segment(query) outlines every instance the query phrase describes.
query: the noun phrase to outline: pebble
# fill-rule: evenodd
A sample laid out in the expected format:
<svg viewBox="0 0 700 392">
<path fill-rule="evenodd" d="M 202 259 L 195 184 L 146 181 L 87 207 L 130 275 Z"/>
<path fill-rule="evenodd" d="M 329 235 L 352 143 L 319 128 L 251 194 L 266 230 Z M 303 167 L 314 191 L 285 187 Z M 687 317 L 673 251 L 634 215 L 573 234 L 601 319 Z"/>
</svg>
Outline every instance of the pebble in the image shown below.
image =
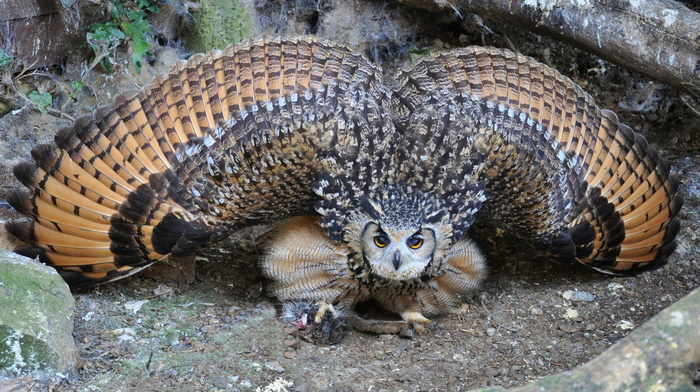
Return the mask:
<svg viewBox="0 0 700 392">
<path fill-rule="evenodd" d="M 494 336 L 496 333 L 496 329 L 492 327 L 488 327 L 490 328 L 487 328 L 486 333 L 488 336 Z"/>
<path fill-rule="evenodd" d="M 269 361 L 271 362 L 267 362 L 264 364 L 265 368 L 271 371 L 278 373 L 282 373 L 286 370 L 285 369 L 279 362 L 275 361 Z"/>
<path fill-rule="evenodd" d="M 568 308 L 566 310 L 565 317 L 564 315 L 565 318 L 574 320 L 579 319 L 579 314 L 577 310 L 576 309 Z"/>
<path fill-rule="evenodd" d="M 584 291 L 576 291 L 568 290 L 563 293 L 564 299 L 570 300 L 576 302 L 591 302 L 595 300 L 595 295 L 591 293 Z"/>
<path fill-rule="evenodd" d="M 578 331 L 578 329 L 576 326 L 572 325 L 564 324 L 560 324 L 559 327 L 560 330 L 567 333 L 573 333 Z"/>
<path fill-rule="evenodd" d="M 622 320 L 615 324 L 615 328 L 616 327 L 622 330 L 631 330 L 635 328 L 635 324 L 628 320 Z"/>
<path fill-rule="evenodd" d="M 290 350 L 283 352 L 283 357 L 287 359 L 292 359 L 296 358 L 297 354 L 296 351 Z"/>
<path fill-rule="evenodd" d="M 217 376 L 213 378 L 212 383 L 216 388 L 224 390 L 229 388 L 231 386 L 230 385 L 227 379 L 221 376 Z"/>
<path fill-rule="evenodd" d="M 154 295 L 159 296 L 170 296 L 174 295 L 174 288 L 166 285 L 161 284 L 153 291 Z"/>
<path fill-rule="evenodd" d="M 247 291 L 249 298 L 256 299 L 260 298 L 262 294 L 262 289 L 260 285 L 255 285 L 250 287 L 249 287 Z"/>
<path fill-rule="evenodd" d="M 530 310 L 530 314 L 533 315 L 541 315 L 543 314 L 543 310 L 541 308 L 537 307 L 532 307 Z"/>
</svg>

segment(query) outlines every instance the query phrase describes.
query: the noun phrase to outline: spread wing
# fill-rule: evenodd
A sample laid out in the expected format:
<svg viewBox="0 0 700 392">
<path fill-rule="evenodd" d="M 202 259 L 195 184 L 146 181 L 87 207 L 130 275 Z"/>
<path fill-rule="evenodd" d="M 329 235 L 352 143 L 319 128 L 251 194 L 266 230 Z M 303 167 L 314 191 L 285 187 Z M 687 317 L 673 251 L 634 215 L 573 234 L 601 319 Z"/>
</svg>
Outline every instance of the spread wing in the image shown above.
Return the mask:
<svg viewBox="0 0 700 392">
<path fill-rule="evenodd" d="M 9 196 L 12 206 L 32 219 L 8 222 L 7 230 L 27 245 L 16 250 L 56 268 L 73 287 L 88 287 L 129 275 L 171 254 L 183 254 L 227 236 L 232 229 L 313 211 L 312 174 L 318 171 L 319 152 L 335 149 L 351 149 L 358 142 L 353 136 L 371 110 L 357 102 L 387 100 L 380 87 L 380 70 L 344 47 L 308 38 L 261 40 L 231 47 L 227 51 L 194 56 L 137 93 L 120 95 L 111 106 L 101 108 L 92 114 L 78 119 L 73 127 L 59 131 L 54 144 L 38 146 L 32 153 L 34 160 L 15 167 L 16 177 L 27 187 Z"/>
<path fill-rule="evenodd" d="M 683 203 L 677 193 L 679 179 L 670 169 L 670 165 L 642 137 L 620 122 L 613 112 L 599 108 L 590 96 L 568 78 L 530 58 L 504 50 L 476 46 L 433 55 L 417 62 L 413 68 L 398 75 L 394 89 L 393 104 L 398 115 L 406 116 L 425 106 L 425 96 L 441 91 L 463 106 L 454 113 L 464 117 L 473 117 L 471 129 L 453 128 L 453 132 L 471 135 L 485 132 L 487 149 L 479 179 L 484 181 L 488 197 L 479 217 L 534 241 L 537 246 L 556 258 L 578 260 L 600 270 L 619 273 L 633 273 L 662 266 L 675 247 L 674 238 L 679 228 L 677 214 Z"/>
</svg>

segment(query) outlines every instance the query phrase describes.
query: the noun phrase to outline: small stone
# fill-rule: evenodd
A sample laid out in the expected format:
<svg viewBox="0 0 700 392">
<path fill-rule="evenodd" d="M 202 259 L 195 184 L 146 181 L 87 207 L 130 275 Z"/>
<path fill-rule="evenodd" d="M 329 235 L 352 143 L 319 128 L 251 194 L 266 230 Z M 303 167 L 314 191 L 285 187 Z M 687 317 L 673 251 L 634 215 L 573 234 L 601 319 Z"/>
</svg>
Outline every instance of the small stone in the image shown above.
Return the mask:
<svg viewBox="0 0 700 392">
<path fill-rule="evenodd" d="M 564 317 L 571 320 L 575 320 L 580 318 L 580 316 L 577 310 L 572 308 L 567 308 L 565 313 Z"/>
<path fill-rule="evenodd" d="M 576 302 L 591 302 L 595 300 L 595 295 L 585 291 L 576 291 L 568 290 L 563 293 L 564 300 L 565 299 Z"/>
<path fill-rule="evenodd" d="M 567 333 L 573 333 L 578 331 L 578 329 L 576 326 L 572 325 L 564 324 L 560 324 L 559 327 L 560 330 Z"/>
<path fill-rule="evenodd" d="M 496 329 L 492 327 L 488 327 L 490 328 L 487 328 L 486 333 L 488 336 L 494 336 L 496 333 Z"/>
<path fill-rule="evenodd" d="M 543 314 L 543 310 L 541 308 L 537 307 L 532 307 L 530 310 L 530 314 L 533 315 L 541 315 Z"/>
<path fill-rule="evenodd" d="M 275 361 L 269 361 L 271 362 L 267 362 L 264 364 L 265 368 L 271 371 L 278 373 L 282 373 L 286 370 L 285 369 L 279 362 Z"/>
<path fill-rule="evenodd" d="M 292 338 L 288 338 L 284 340 L 283 343 L 285 346 L 290 347 L 296 345 L 297 341 L 296 339 Z"/>
<path fill-rule="evenodd" d="M 212 383 L 216 388 L 224 390 L 228 388 L 229 388 L 229 383 L 227 379 L 221 376 L 215 376 L 212 381 Z"/>
<path fill-rule="evenodd" d="M 631 330 L 635 328 L 635 324 L 628 320 L 622 320 L 615 324 L 615 327 L 619 328 L 621 330 Z"/>
<path fill-rule="evenodd" d="M 410 327 L 405 327 L 400 330 L 399 335 L 402 338 L 408 339 L 412 339 L 414 338 L 416 333 L 414 329 Z"/>
<path fill-rule="evenodd" d="M 445 44 L 442 40 L 438 39 L 434 39 L 431 46 L 436 50 L 439 50 L 445 48 Z"/>
<path fill-rule="evenodd" d="M 155 289 L 154 290 L 154 295 L 159 296 L 172 296 L 174 293 L 174 289 L 173 287 L 162 284 Z"/>
<path fill-rule="evenodd" d="M 585 325 L 585 330 L 588 331 L 592 331 L 596 329 L 596 325 L 592 323 Z"/>
<path fill-rule="evenodd" d="M 254 285 L 249 287 L 247 291 L 248 297 L 252 299 L 257 299 L 261 297 L 262 295 L 262 286 L 258 284 L 259 285 Z"/>
<path fill-rule="evenodd" d="M 283 357 L 287 359 L 294 359 L 298 356 L 297 355 L 296 351 L 290 350 L 283 352 Z"/>
</svg>

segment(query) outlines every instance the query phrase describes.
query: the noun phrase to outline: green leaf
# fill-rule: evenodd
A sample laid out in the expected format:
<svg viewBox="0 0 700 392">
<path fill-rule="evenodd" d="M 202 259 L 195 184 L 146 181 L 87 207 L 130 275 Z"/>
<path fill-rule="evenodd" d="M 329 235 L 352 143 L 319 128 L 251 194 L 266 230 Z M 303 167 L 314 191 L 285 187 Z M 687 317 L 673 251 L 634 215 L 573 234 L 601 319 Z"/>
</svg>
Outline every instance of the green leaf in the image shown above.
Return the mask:
<svg viewBox="0 0 700 392">
<path fill-rule="evenodd" d="M 135 0 L 135 4 L 138 8 L 134 10 L 134 2 L 123 3 L 112 0 L 112 20 L 94 24 L 90 27 L 87 39 L 96 56 L 103 56 L 100 63 L 107 72 L 113 72 L 114 54 L 110 53 L 116 46 L 121 45 L 128 41 L 131 46 L 131 60 L 136 71 L 140 74 L 144 59 L 149 53 L 150 46 L 147 39 L 152 30 L 150 25 L 146 18 L 148 12 L 158 12 L 159 8 L 156 2 L 152 0 Z"/>
<path fill-rule="evenodd" d="M 74 81 L 69 84 L 71 90 L 69 94 L 74 100 L 78 97 L 79 93 L 83 90 L 84 86 L 82 82 L 80 81 Z"/>
<path fill-rule="evenodd" d="M 4 67 L 10 64 L 10 63 L 13 59 L 13 57 L 6 54 L 3 49 L 0 49 L 0 68 Z"/>
<path fill-rule="evenodd" d="M 417 49 L 419 48 L 413 48 L 408 51 L 412 63 L 413 63 L 420 59 L 420 58 L 425 57 L 430 53 L 429 49 L 425 48 Z"/>
<path fill-rule="evenodd" d="M 125 22 L 121 24 L 122 29 L 125 34 L 133 39 L 144 38 L 151 31 L 150 26 L 147 20 L 144 19 L 140 20 L 136 20 L 129 22 Z"/>
<path fill-rule="evenodd" d="M 29 93 L 28 98 L 36 105 L 38 110 L 43 114 L 46 114 L 47 112 L 46 108 L 52 104 L 52 98 L 53 98 L 51 94 L 47 92 L 43 93 L 40 93 L 36 90 Z"/>
<path fill-rule="evenodd" d="M 131 58 L 133 65 L 137 72 L 140 74 L 145 56 L 149 53 L 150 45 L 148 44 L 147 37 L 151 30 L 150 25 L 147 20 L 143 19 L 139 20 L 135 20 L 131 22 L 125 22 L 121 24 L 123 31 L 130 39 L 132 53 Z"/>
<path fill-rule="evenodd" d="M 150 0 L 137 0 L 137 2 L 138 8 L 149 12 L 156 13 L 160 12 L 160 8 L 156 1 Z"/>
</svg>

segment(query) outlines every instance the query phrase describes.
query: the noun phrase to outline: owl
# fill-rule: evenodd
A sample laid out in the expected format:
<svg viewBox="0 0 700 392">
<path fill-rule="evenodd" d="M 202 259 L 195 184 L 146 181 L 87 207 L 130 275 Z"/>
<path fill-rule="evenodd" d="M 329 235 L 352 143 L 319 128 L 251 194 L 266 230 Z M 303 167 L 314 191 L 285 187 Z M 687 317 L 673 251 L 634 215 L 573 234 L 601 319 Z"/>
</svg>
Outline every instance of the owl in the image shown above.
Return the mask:
<svg viewBox="0 0 700 392">
<path fill-rule="evenodd" d="M 462 48 L 431 54 L 392 76 L 345 46 L 306 36 L 252 41 L 185 60 L 141 91 L 121 94 L 113 103 L 75 121 L 74 126 L 57 131 L 55 142 L 32 150 L 33 161 L 20 164 L 13 171 L 25 188 L 9 195 L 9 202 L 29 219 L 9 221 L 6 229 L 26 245 L 15 250 L 56 268 L 71 287 L 87 287 L 129 276 L 170 255 L 188 255 L 247 226 L 280 221 L 261 261 L 262 272 L 271 279 L 271 291 L 282 302 L 314 303 L 324 312 L 345 311 L 370 298 L 408 322 L 420 325 L 458 305 L 485 277 L 486 259 L 466 232 L 475 222 L 503 230 L 526 241 L 552 259 L 564 262 L 578 261 L 608 274 L 634 274 L 663 266 L 674 249 L 682 201 L 677 194 L 679 180 L 662 157 L 610 111 L 601 109 L 576 83 L 532 59 L 507 50 L 481 47 Z"/>
</svg>

